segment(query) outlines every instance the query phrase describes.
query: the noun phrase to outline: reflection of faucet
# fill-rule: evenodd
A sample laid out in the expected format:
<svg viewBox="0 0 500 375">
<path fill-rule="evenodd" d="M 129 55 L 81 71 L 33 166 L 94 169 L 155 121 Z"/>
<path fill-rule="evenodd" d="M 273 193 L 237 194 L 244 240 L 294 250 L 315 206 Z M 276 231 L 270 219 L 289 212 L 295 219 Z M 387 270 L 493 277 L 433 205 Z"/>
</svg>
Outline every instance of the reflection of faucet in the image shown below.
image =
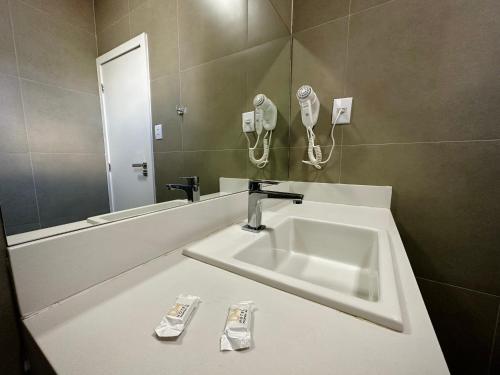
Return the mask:
<svg viewBox="0 0 500 375">
<path fill-rule="evenodd" d="M 169 190 L 184 190 L 187 195 L 187 200 L 191 202 L 196 202 L 200 201 L 200 191 L 199 176 L 191 176 L 189 177 L 180 177 L 187 180 L 187 184 L 167 184 L 166 187 Z"/>
<path fill-rule="evenodd" d="M 292 200 L 294 204 L 301 204 L 304 196 L 303 194 L 289 193 L 285 192 L 269 191 L 262 190 L 262 184 L 275 185 L 280 183 L 276 181 L 258 180 L 250 180 L 249 183 L 248 210 L 248 223 L 242 229 L 254 232 L 260 232 L 266 227 L 261 224 L 262 212 L 261 201 L 264 199 L 283 199 Z"/>
</svg>

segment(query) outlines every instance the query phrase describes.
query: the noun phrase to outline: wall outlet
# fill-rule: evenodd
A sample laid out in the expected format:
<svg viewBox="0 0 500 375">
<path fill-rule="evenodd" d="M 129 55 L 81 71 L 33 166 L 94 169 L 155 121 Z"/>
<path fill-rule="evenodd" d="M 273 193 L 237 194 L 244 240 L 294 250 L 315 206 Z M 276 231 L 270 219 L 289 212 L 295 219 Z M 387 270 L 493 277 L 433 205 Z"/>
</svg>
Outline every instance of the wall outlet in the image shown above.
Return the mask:
<svg viewBox="0 0 500 375">
<path fill-rule="evenodd" d="M 154 132 L 155 138 L 156 140 L 160 140 L 164 138 L 163 137 L 162 124 L 156 124 L 154 127 Z"/>
<path fill-rule="evenodd" d="M 350 98 L 340 98 L 334 99 L 333 105 L 332 116 L 332 125 L 337 117 L 339 109 L 345 108 L 345 110 L 339 117 L 336 124 L 349 124 L 351 120 L 351 114 L 353 98 L 349 97 Z"/>
<path fill-rule="evenodd" d="M 250 132 L 254 132 L 255 130 L 254 111 L 250 111 L 252 112 L 248 112 L 242 113 L 242 126 L 243 132 L 249 133 Z"/>
</svg>

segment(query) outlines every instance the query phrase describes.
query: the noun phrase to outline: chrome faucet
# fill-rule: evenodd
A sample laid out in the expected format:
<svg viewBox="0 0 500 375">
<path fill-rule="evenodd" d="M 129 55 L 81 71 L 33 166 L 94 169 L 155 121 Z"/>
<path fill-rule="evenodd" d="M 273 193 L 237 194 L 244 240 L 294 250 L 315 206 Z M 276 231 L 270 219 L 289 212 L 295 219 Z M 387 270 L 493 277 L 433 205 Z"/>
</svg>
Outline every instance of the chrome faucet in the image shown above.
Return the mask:
<svg viewBox="0 0 500 375">
<path fill-rule="evenodd" d="M 200 191 L 199 176 L 191 176 L 189 177 L 179 177 L 187 180 L 187 184 L 169 184 L 165 185 L 168 190 L 182 190 L 186 192 L 187 196 L 187 200 L 191 202 L 196 202 L 200 201 Z"/>
<path fill-rule="evenodd" d="M 292 200 L 294 204 L 301 204 L 304 196 L 303 194 L 290 193 L 284 192 L 270 191 L 262 190 L 262 184 L 271 185 L 276 185 L 280 182 L 275 181 L 261 180 L 249 180 L 248 211 L 248 222 L 242 229 L 253 232 L 260 232 L 266 227 L 261 224 L 262 212 L 261 201 L 264 199 L 281 199 Z"/>
</svg>

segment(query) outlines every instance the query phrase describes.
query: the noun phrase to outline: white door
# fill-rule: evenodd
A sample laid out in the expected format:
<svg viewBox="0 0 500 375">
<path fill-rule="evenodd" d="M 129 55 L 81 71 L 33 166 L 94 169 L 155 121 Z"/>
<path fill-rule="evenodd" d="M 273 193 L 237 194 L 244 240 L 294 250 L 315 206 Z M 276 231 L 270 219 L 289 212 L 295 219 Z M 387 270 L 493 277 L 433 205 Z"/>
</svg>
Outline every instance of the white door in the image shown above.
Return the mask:
<svg viewBox="0 0 500 375">
<path fill-rule="evenodd" d="M 108 188 L 111 208 L 112 212 L 155 203 L 155 194 L 151 116 L 150 87 L 147 42 L 147 34 L 141 34 L 98 58 L 97 62 L 101 104 L 104 131 L 106 159 L 108 163 Z"/>
</svg>

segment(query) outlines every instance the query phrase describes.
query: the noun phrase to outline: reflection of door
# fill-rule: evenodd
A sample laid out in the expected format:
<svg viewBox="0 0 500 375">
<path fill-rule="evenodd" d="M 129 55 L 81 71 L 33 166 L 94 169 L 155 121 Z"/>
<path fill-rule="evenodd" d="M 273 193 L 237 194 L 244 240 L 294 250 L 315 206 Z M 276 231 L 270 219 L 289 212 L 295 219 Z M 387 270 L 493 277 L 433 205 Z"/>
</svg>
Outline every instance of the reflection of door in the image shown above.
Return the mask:
<svg viewBox="0 0 500 375">
<path fill-rule="evenodd" d="M 100 92 L 101 108 L 104 132 L 106 157 L 108 164 L 108 188 L 111 208 L 111 212 L 155 203 L 155 195 L 152 138 L 150 91 L 147 40 L 146 34 L 141 34 L 107 53 L 97 58 L 97 64 Z"/>
</svg>

